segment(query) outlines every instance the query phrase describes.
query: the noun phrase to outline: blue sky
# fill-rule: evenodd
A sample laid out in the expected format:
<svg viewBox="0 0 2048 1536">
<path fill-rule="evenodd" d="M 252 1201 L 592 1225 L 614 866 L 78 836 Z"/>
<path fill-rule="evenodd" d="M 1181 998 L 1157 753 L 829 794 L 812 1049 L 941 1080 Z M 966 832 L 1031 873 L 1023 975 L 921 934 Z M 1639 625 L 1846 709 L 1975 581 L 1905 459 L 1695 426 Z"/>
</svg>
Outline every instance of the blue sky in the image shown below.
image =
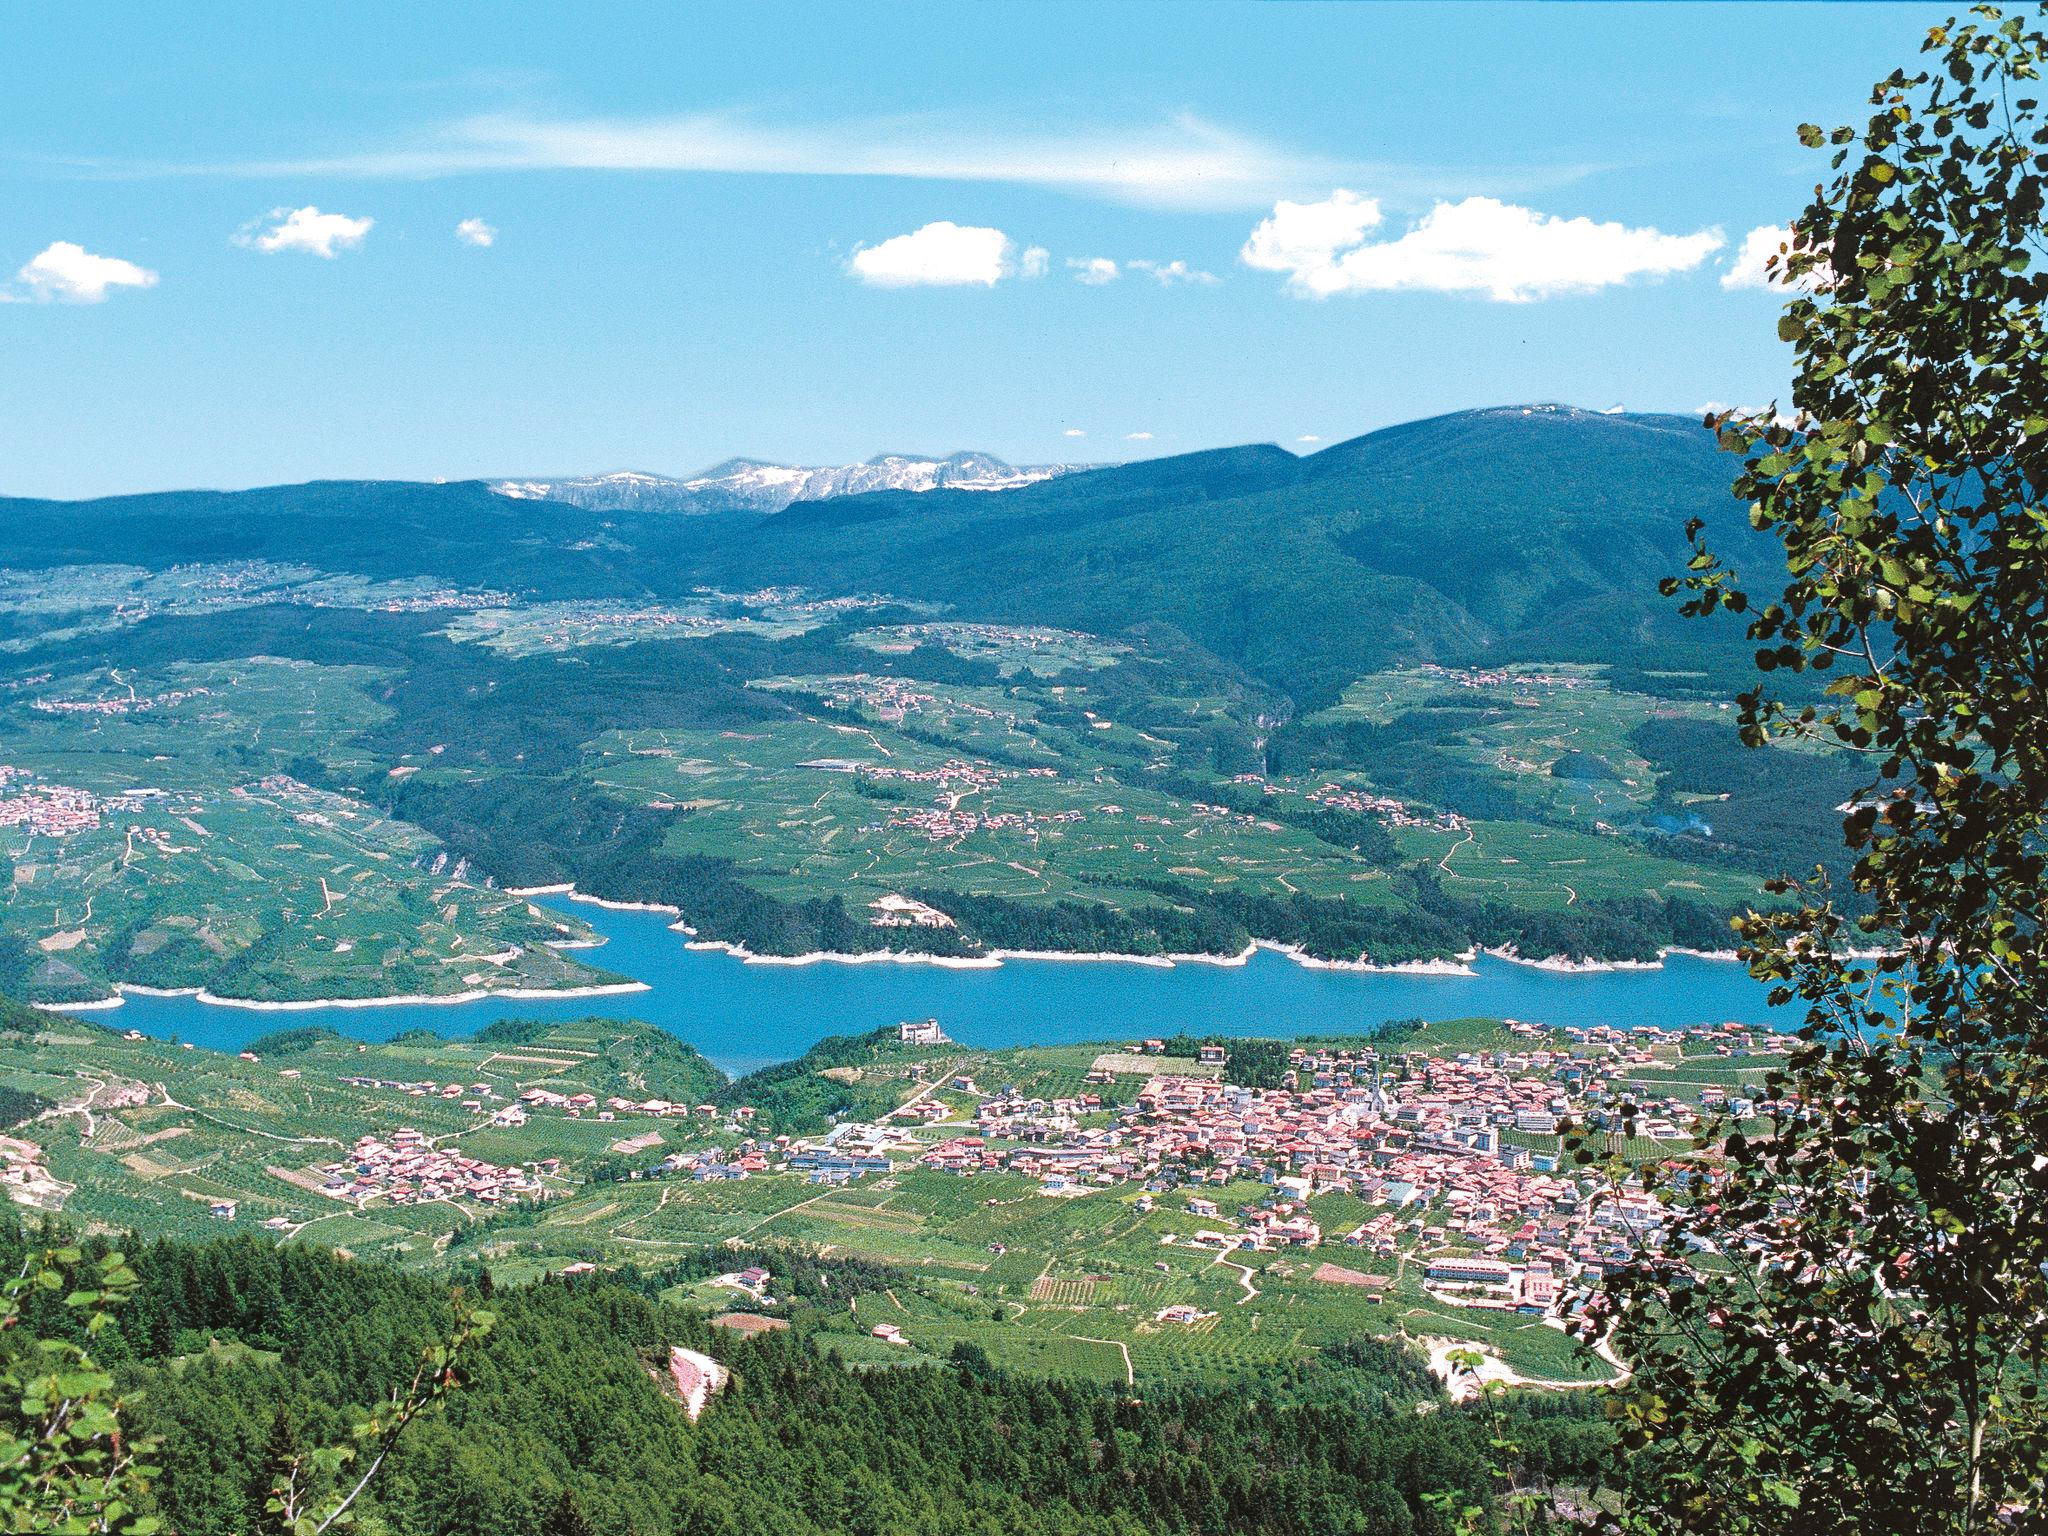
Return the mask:
<svg viewBox="0 0 2048 1536">
<path fill-rule="evenodd" d="M 1306 448 L 1441 410 L 1532 399 L 1677 411 L 1780 394 L 1787 371 L 1768 287 L 1729 282 L 1750 233 L 1790 217 L 1823 169 L 1792 137 L 1799 121 L 1860 121 L 1871 81 L 1910 59 L 1939 10 L 1922 6 L 1476 6 L 1035 4 L 997 6 L 94 6 L 17 10 L 0 53 L 0 437 L 0 493 L 64 496 L 338 477 L 436 478 L 637 468 L 684 473 L 734 453 L 810 464 L 977 447 L 1019 462 L 1120 459 L 1253 440 Z"/>
</svg>

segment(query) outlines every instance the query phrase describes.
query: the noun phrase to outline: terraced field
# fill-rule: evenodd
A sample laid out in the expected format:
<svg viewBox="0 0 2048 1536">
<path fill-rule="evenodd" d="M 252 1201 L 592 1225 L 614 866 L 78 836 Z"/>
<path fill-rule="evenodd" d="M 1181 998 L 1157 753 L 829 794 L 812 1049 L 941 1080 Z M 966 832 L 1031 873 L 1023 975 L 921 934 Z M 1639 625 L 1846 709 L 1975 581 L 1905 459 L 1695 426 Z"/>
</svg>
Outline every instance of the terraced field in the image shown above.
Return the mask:
<svg viewBox="0 0 2048 1536">
<path fill-rule="evenodd" d="M 1059 757 L 1035 737 L 1032 746 L 1047 768 L 967 761 L 962 755 L 991 745 L 965 739 L 958 750 L 917 739 L 878 722 L 861 725 L 826 717 L 741 731 L 615 732 L 593 743 L 584 768 L 593 784 L 626 798 L 682 810 L 666 842 L 671 851 L 728 858 L 763 890 L 789 899 L 848 889 L 884 894 L 935 885 L 1032 902 L 1078 896 L 1135 906 L 1157 902 L 1144 882 L 1170 881 L 1271 893 L 1302 892 L 1388 901 L 1383 870 L 1306 832 L 1260 818 L 1221 813 L 1127 783 L 1105 762 Z"/>
<path fill-rule="evenodd" d="M 359 798 L 313 787 L 294 776 L 350 732 L 374 725 L 385 713 L 368 695 L 383 677 L 376 670 L 261 658 L 129 672 L 104 669 L 47 678 L 0 707 L 0 791 L 22 811 L 0 830 L 0 854 L 13 875 L 0 889 L 0 929 L 20 943 L 12 985 L 35 996 L 69 1000 L 104 995 L 113 981 L 164 987 L 209 987 L 222 995 L 268 999 L 448 994 L 472 989 L 587 985 L 600 975 L 554 946 L 588 939 L 586 927 L 489 889 L 420 829 L 390 818 Z"/>
</svg>

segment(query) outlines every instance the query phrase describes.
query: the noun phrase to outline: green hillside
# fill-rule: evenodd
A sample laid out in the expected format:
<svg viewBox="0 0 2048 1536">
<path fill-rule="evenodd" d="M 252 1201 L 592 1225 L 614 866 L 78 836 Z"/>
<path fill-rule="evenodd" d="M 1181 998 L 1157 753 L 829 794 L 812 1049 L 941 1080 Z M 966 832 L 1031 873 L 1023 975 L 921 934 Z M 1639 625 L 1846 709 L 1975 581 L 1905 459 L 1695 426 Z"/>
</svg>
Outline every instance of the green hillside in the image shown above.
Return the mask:
<svg viewBox="0 0 2048 1536">
<path fill-rule="evenodd" d="M 1272 446 L 1216 450 L 1066 476 L 1004 493 L 894 493 L 801 504 L 774 515 L 619 514 L 496 496 L 479 484 L 324 483 L 236 493 L 180 492 L 77 504 L 0 502 L 0 984 L 45 1002 L 100 997 L 121 982 L 275 1001 L 600 984 L 575 928 L 504 892 L 571 881 L 592 894 L 675 906 L 702 937 L 773 955 L 900 949 L 962 957 L 997 949 L 1228 955 L 1264 938 L 1328 959 L 1400 963 L 1504 946 L 1529 956 L 1646 960 L 1665 947 L 1715 948 L 1772 872 L 1840 856 L 1837 807 L 1861 784 L 1846 759 L 1741 749 L 1726 714 L 1744 647 L 1685 635 L 1655 581 L 1683 565 L 1686 518 L 1734 522 L 1722 454 L 1689 421 L 1519 406 L 1413 422 L 1298 458 Z"/>
</svg>

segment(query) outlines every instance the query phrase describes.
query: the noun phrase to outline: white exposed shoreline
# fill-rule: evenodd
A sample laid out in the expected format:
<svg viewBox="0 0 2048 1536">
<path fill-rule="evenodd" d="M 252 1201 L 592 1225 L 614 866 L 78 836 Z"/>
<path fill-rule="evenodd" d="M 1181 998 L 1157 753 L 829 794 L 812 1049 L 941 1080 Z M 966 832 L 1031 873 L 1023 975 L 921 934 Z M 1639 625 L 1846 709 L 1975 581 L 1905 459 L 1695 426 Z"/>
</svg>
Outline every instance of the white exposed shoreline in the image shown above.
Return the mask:
<svg viewBox="0 0 2048 1536">
<path fill-rule="evenodd" d="M 887 963 L 926 964 L 945 969 L 988 970 L 1010 960 L 1111 962 L 1169 968 L 1185 963 L 1232 967 L 1245 966 L 1259 949 L 1280 954 L 1306 969 L 1425 977 L 1470 978 L 1478 974 L 1473 964 L 1482 952 L 1474 948 L 1454 957 L 1384 963 L 1365 960 L 1324 959 L 1306 954 L 1299 946 L 1256 939 L 1235 955 L 1173 953 L 1162 955 L 993 949 L 981 956 L 959 957 L 889 950 L 854 953 L 817 951 L 791 956 L 761 955 L 737 943 L 696 938 L 696 930 L 681 920 L 680 909 L 668 904 L 613 901 L 584 894 L 568 883 L 506 890 L 512 896 L 560 895 L 607 909 L 660 913 L 677 919 L 668 926 L 688 936 L 687 949 L 724 953 L 746 964 L 786 966 Z M 1666 956 L 1679 955 L 1706 960 L 1735 962 L 1736 951 L 1703 951 L 1673 947 L 1660 950 L 1657 961 L 1576 961 L 1561 955 L 1531 960 L 1505 947 L 1483 951 L 1493 958 L 1555 972 L 1574 973 L 1661 969 Z"/>
<path fill-rule="evenodd" d="M 1664 965 L 1664 958 L 1670 951 L 1660 951 L 1659 959 L 1652 961 L 1621 960 L 1617 961 L 1598 961 L 1555 955 L 1533 959 L 1520 955 L 1512 946 L 1488 947 L 1484 952 L 1492 958 L 1556 973 L 1575 974 L 1637 970 L 1661 970 Z"/>
<path fill-rule="evenodd" d="M 560 989 L 535 988 L 473 989 L 447 994 L 411 994 L 350 998 L 282 1000 L 262 1000 L 226 997 L 198 987 L 166 989 L 116 982 L 116 997 L 83 1002 L 42 1005 L 49 1011 L 75 1012 L 116 1008 L 130 995 L 158 997 L 189 997 L 209 1005 L 255 1011 L 291 1012 L 333 1008 L 356 1009 L 393 1006 L 450 1005 L 497 999 L 550 1000 L 627 994 L 653 990 L 646 982 L 628 981 Z"/>
</svg>

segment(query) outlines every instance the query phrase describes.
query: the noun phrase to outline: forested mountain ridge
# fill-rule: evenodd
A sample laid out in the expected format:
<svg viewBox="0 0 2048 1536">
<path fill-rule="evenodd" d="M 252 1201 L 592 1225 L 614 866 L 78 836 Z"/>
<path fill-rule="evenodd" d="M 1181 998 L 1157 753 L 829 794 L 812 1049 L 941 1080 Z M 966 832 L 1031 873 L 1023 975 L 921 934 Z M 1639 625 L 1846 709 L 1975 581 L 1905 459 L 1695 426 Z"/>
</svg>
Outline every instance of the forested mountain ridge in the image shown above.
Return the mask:
<svg viewBox="0 0 2048 1536">
<path fill-rule="evenodd" d="M 1308 707 L 1327 702 L 1359 672 L 1402 661 L 1600 660 L 1648 665 L 1699 649 L 1659 607 L 1653 584 L 1683 563 L 1685 520 L 1701 515 L 1749 548 L 1712 436 L 1686 418 L 1518 406 L 1459 413 L 1372 432 L 1301 459 L 1273 445 L 1218 449 L 1069 474 L 1008 490 L 893 492 L 802 502 L 776 513 L 729 512 L 687 519 L 499 496 L 483 483 L 323 482 L 239 492 L 182 491 L 80 502 L 0 501 L 0 566 L 114 562 L 148 566 L 256 557 L 372 576 L 429 575 L 471 586 L 552 598 L 675 594 L 705 582 L 735 589 L 797 582 L 823 593 L 877 592 L 952 605 L 960 618 L 1068 625 L 1109 633 L 1162 621 Z"/>
<path fill-rule="evenodd" d="M 1271 445 L 1218 450 L 1094 471 L 995 496 L 863 497 L 802 507 L 704 551 L 725 579 L 837 580 L 891 589 L 1003 618 L 1113 630 L 1137 616 L 1174 623 L 1202 645 L 1308 704 L 1325 702 L 1358 671 L 1405 660 L 1504 661 L 1539 657 L 1651 663 L 1700 648 L 1660 606 L 1654 584 L 1684 563 L 1684 522 L 1700 515 L 1749 548 L 1712 436 L 1683 417 L 1608 415 L 1560 407 L 1511 407 L 1454 414 L 1368 434 L 1300 460 Z"/>
</svg>

